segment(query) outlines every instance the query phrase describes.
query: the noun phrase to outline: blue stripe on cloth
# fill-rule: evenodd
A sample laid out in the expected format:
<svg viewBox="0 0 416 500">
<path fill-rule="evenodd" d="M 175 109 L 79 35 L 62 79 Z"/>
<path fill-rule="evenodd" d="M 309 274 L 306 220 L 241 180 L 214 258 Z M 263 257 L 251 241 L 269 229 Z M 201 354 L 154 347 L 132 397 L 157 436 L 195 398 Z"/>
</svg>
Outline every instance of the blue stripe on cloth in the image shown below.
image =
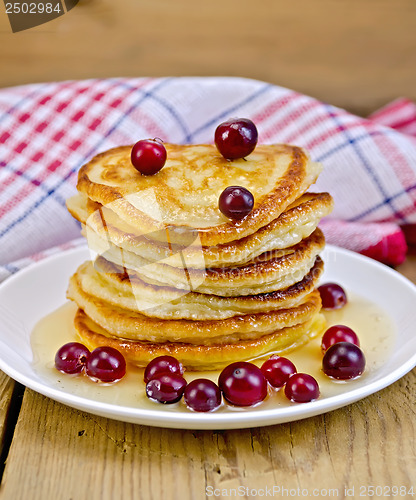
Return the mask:
<svg viewBox="0 0 416 500">
<path fill-rule="evenodd" d="M 392 201 L 398 198 L 403 195 L 408 193 L 414 190 L 416 190 L 416 184 L 415 184 L 391 196 L 387 199 L 385 199 L 381 202 L 358 215 L 352 218 L 348 219 L 348 221 L 353 222 L 355 222 L 377 210 L 386 204 L 387 202 Z"/>
<path fill-rule="evenodd" d="M 43 192 L 47 193 L 47 188 L 42 184 L 38 183 L 33 179 L 30 177 L 25 173 L 19 170 L 15 170 L 10 164 L 6 164 L 5 162 L 0 162 L 0 167 L 2 167 L 6 170 L 10 170 L 9 171 L 17 176 L 21 177 L 26 181 L 31 184 L 33 184 L 36 188 L 40 188 Z M 54 193 L 53 197 L 57 202 L 63 206 L 64 204 L 65 206 L 65 199 L 55 193 Z"/>
<path fill-rule="evenodd" d="M 185 136 L 184 142 L 190 142 L 191 134 L 187 126 L 180 115 L 176 111 L 169 103 L 159 96 L 149 93 L 148 97 L 155 101 L 159 104 L 174 118 L 176 122 L 182 130 Z M 119 85 L 130 90 L 136 88 L 127 82 L 121 81 Z M 165 82 L 174 79 L 172 78 L 163 79 Z"/>
<path fill-rule="evenodd" d="M 389 132 L 394 133 L 398 133 L 392 130 L 390 131 L 376 131 L 368 133 L 365 133 L 361 135 L 351 139 L 349 139 L 341 144 L 338 145 L 316 158 L 316 161 L 321 162 L 325 161 L 329 157 L 335 153 L 336 153 L 347 147 L 351 146 L 351 144 L 355 144 L 371 136 L 373 137 L 379 135 L 388 135 Z"/>
<path fill-rule="evenodd" d="M 240 102 L 226 109 L 215 117 L 216 118 L 211 119 L 203 125 L 193 131 L 191 138 L 196 135 L 202 132 L 208 128 L 214 125 L 218 125 L 220 120 L 224 119 L 229 117 L 229 114 L 235 111 L 239 108 L 251 102 L 258 97 L 267 91 L 274 87 L 270 84 L 264 84 L 264 86 L 252 94 L 245 98 Z"/>
<path fill-rule="evenodd" d="M 2 267 L 8 272 L 11 274 L 13 274 L 19 271 L 20 269 L 20 268 L 11 264 L 4 264 L 0 266 L 1 267 Z"/>
<path fill-rule="evenodd" d="M 356 144 L 370 136 L 372 137 L 380 135 L 383 136 L 390 135 L 394 135 L 398 132 L 394 130 L 384 130 L 382 131 L 377 131 L 366 133 L 351 139 L 349 139 L 345 142 L 335 147 L 323 154 L 317 157 L 316 161 L 322 162 L 335 153 L 336 153 L 347 147 L 351 146 L 351 144 Z M 377 210 L 387 203 L 389 203 L 402 195 L 415 189 L 415 186 L 411 186 L 411 187 L 401 191 L 392 196 L 384 198 L 382 202 L 380 202 L 372 207 L 361 213 L 360 214 L 346 220 L 351 222 L 355 222 Z"/>
<path fill-rule="evenodd" d="M 142 89 L 137 89 L 141 94 L 140 98 L 122 115 L 98 142 L 94 147 L 90 149 L 80 162 L 72 169 L 52 188 L 42 197 L 29 208 L 20 216 L 8 225 L 0 234 L 0 238 L 6 234 L 18 224 L 23 221 L 36 209 L 42 204 L 73 175 L 77 172 L 82 165 L 97 151 L 105 140 L 111 135 L 127 116 L 133 112 L 135 108 L 148 98 L 151 97 L 151 93 L 147 91 L 143 91 Z M 162 87 L 167 84 L 170 79 L 164 79 L 159 82 L 159 84 L 153 87 L 153 91 Z"/>
<path fill-rule="evenodd" d="M 352 146 L 353 150 L 356 154 L 359 159 L 367 172 L 374 182 L 385 201 L 385 203 L 389 205 L 394 214 L 398 214 L 400 219 L 404 222 L 406 222 L 405 218 L 401 216 L 392 204 L 390 198 L 384 189 L 375 171 L 367 161 L 364 155 L 359 147 L 357 143 L 337 116 L 333 111 L 333 107 L 329 105 L 325 105 L 325 108 L 329 117 L 332 118 L 336 125 L 338 130 L 344 134 L 348 141 L 348 144 Z"/>
</svg>

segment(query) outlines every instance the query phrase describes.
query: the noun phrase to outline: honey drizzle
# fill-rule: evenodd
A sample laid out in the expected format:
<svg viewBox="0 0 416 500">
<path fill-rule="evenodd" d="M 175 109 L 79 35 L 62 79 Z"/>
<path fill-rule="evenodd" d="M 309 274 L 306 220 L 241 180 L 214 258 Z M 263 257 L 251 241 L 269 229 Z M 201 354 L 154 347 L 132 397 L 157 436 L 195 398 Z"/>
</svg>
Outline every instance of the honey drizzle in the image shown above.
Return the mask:
<svg viewBox="0 0 416 500">
<path fill-rule="evenodd" d="M 73 376 L 62 374 L 54 368 L 54 356 L 59 347 L 67 342 L 79 340 L 72 322 L 76 309 L 75 303 L 68 303 L 44 318 L 35 326 L 31 339 L 31 343 L 34 357 L 33 364 L 34 370 L 51 386 L 66 392 L 90 399 L 112 404 L 132 407 L 139 409 L 159 409 L 163 411 L 188 411 L 183 402 L 168 406 L 162 405 L 157 406 L 146 398 L 143 380 L 143 370 L 129 365 L 125 378 L 114 385 L 104 385 L 92 382 L 85 375 Z M 321 398 L 329 397 L 367 384 L 370 377 L 386 360 L 392 351 L 395 340 L 394 328 L 390 319 L 376 306 L 349 293 L 350 303 L 341 310 L 325 313 L 329 326 L 335 324 L 346 324 L 354 329 L 358 335 L 367 360 L 366 370 L 360 378 L 346 382 L 336 382 L 325 376 L 321 369 L 322 356 L 319 337 L 312 340 L 308 343 L 286 355 L 295 365 L 299 372 L 309 373 L 317 379 L 321 392 Z M 271 390 L 266 400 L 256 407 L 246 409 L 254 412 L 259 410 L 291 405 L 282 392 Z M 209 372 L 185 372 L 185 378 L 190 381 L 196 378 L 208 378 L 214 381 L 218 381 L 219 371 Z M 218 412 L 235 412 L 235 409 L 223 404 Z M 265 358 L 254 360 L 259 366 Z"/>
</svg>

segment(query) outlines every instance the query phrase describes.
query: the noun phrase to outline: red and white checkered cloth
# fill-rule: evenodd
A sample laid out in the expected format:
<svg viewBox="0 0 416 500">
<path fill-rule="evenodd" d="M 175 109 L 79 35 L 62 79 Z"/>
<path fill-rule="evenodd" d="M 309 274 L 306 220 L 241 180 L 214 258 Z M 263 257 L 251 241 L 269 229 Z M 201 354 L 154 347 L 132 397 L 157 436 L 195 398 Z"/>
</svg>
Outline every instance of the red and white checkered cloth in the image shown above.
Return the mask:
<svg viewBox="0 0 416 500">
<path fill-rule="evenodd" d="M 314 159 L 326 165 L 314 189 L 328 191 L 335 197 L 335 209 L 332 215 L 321 223 L 328 242 L 358 251 L 390 264 L 400 263 L 405 257 L 406 245 L 400 224 L 416 224 L 416 106 L 407 100 L 399 99 L 367 119 L 363 119 L 299 93 L 263 82 L 237 78 L 119 78 L 29 85 L 0 90 L 0 280 L 29 263 L 64 247 L 80 244 L 79 227 L 66 210 L 65 199 L 74 193 L 78 169 L 97 153 L 118 145 L 133 143 L 142 138 L 159 137 L 168 142 L 185 143 L 213 142 L 214 130 L 219 123 L 231 117 L 249 117 L 257 124 L 260 143 L 285 142 L 305 147 Z"/>
</svg>

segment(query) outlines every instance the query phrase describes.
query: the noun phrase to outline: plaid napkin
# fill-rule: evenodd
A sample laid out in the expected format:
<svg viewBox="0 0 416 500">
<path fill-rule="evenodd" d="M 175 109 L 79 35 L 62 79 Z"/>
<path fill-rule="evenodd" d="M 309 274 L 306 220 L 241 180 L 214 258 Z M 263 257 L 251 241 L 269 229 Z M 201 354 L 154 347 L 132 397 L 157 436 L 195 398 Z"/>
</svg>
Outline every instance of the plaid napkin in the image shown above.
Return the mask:
<svg viewBox="0 0 416 500">
<path fill-rule="evenodd" d="M 324 163 L 325 167 L 314 190 L 331 192 L 335 200 L 335 211 L 321 224 L 329 242 L 357 251 L 392 265 L 402 262 L 406 252 L 406 244 L 400 225 L 416 223 L 416 106 L 407 100 L 399 99 L 366 119 L 351 115 L 345 111 L 287 89 L 262 82 L 237 78 L 120 78 L 29 85 L 0 90 L 0 280 L 30 263 L 61 249 L 82 244 L 78 225 L 65 209 L 65 199 L 74 193 L 78 169 L 94 155 L 111 147 L 135 142 L 141 138 L 158 137 L 168 142 L 185 143 L 212 143 L 216 125 L 231 117 L 249 117 L 257 124 L 260 143 L 285 142 L 306 147 L 313 159 Z"/>
</svg>

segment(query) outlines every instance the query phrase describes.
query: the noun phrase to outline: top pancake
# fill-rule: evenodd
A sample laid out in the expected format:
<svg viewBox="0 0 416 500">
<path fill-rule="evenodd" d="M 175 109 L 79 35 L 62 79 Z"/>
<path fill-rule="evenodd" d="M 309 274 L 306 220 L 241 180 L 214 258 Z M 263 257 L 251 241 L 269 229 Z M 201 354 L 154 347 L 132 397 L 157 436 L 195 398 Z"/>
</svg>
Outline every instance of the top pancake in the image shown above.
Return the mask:
<svg viewBox="0 0 416 500">
<path fill-rule="evenodd" d="M 123 220 L 147 233 L 152 233 L 157 237 L 158 231 L 163 230 L 168 226 L 170 231 L 197 230 L 202 245 L 218 245 L 248 236 L 273 221 L 315 181 L 322 168 L 320 164 L 311 162 L 304 150 L 298 147 L 280 144 L 268 145 L 258 145 L 253 153 L 246 158 L 231 161 L 224 159 L 213 145 L 179 145 L 165 144 L 167 155 L 166 164 L 156 175 L 144 176 L 133 167 L 130 158 L 132 146 L 124 146 L 112 149 L 98 155 L 80 169 L 78 183 L 78 189 L 94 201 L 104 205 L 111 203 L 111 209 Z M 225 188 L 234 185 L 245 187 L 254 195 L 254 209 L 240 221 L 229 220 L 218 209 L 218 198 Z"/>
<path fill-rule="evenodd" d="M 263 253 L 273 250 L 291 247 L 310 235 L 316 228 L 321 218 L 329 214 L 333 205 L 332 197 L 327 193 L 305 193 L 287 208 L 279 217 L 249 236 L 222 245 L 210 246 L 200 246 L 198 235 L 189 233 L 178 238 L 168 229 L 158 232 L 157 239 L 152 238 L 152 233 L 143 235 L 140 230 L 126 223 L 111 210 L 111 203 L 105 207 L 88 199 L 85 194 L 79 193 L 66 201 L 71 214 L 85 226 L 84 234 L 91 245 L 98 235 L 101 239 L 106 240 L 123 249 L 136 254 L 150 261 L 159 261 L 167 258 L 171 266 L 183 268 L 184 265 L 191 268 L 224 267 L 246 263 Z"/>
</svg>

